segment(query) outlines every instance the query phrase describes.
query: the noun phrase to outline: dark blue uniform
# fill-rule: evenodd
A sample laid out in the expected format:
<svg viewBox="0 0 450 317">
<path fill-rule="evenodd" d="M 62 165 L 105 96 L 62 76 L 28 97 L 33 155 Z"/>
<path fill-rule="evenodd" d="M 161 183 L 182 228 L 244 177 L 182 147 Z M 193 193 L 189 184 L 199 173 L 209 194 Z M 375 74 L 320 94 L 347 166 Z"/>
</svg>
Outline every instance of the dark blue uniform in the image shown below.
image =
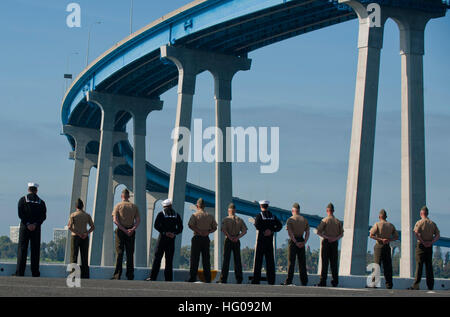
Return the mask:
<svg viewBox="0 0 450 317">
<path fill-rule="evenodd" d="M 275 232 L 279 232 L 282 227 L 282 223 L 270 211 L 262 212 L 255 217 L 255 226 L 258 231 L 257 244 L 256 248 L 254 274 L 252 284 L 260 284 L 263 256 L 266 260 L 267 282 L 272 285 L 275 283 L 275 265 L 274 261 L 273 238 Z M 272 234 L 268 236 L 263 236 L 266 229 L 272 230 Z"/>
<path fill-rule="evenodd" d="M 171 238 L 166 236 L 167 231 L 177 235 L 181 233 L 183 229 L 183 224 L 180 215 L 170 208 L 165 209 L 165 210 L 158 213 L 155 222 L 154 227 L 160 234 L 157 243 L 154 261 L 153 262 L 150 280 L 155 281 L 159 272 L 162 258 L 165 254 L 165 281 L 173 281 L 173 260 L 175 245 L 175 238 Z"/>
<path fill-rule="evenodd" d="M 40 254 L 41 226 L 46 218 L 46 206 L 44 201 L 37 196 L 37 194 L 30 193 L 20 199 L 18 203 L 18 215 L 21 220 L 19 234 L 18 252 L 16 274 L 18 276 L 24 276 L 26 265 L 28 246 L 29 243 L 31 247 L 31 269 L 33 277 L 40 277 L 39 266 Z M 34 231 L 30 231 L 27 226 L 33 223 L 36 227 Z"/>
</svg>

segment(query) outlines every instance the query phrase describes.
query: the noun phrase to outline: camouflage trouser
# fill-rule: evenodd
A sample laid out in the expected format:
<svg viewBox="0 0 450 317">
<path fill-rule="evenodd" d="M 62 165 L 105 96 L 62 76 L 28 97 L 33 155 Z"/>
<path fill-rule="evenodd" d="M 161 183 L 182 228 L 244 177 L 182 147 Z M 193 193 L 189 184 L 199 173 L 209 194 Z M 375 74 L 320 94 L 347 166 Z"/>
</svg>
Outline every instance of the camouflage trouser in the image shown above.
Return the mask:
<svg viewBox="0 0 450 317">
<path fill-rule="evenodd" d="M 391 248 L 389 244 L 384 245 L 376 244 L 374 248 L 374 262 L 382 266 L 384 273 L 386 288 L 392 288 L 393 286 L 392 271 L 392 265 Z"/>
<path fill-rule="evenodd" d="M 116 266 L 114 274 L 114 279 L 120 279 L 121 277 L 124 254 L 126 251 L 126 269 L 127 267 L 126 274 L 128 280 L 134 280 L 134 260 L 135 238 L 135 233 L 131 236 L 126 235 L 122 230 L 116 229 L 115 241 L 116 249 Z"/>
<path fill-rule="evenodd" d="M 89 248 L 89 238 L 82 239 L 81 237 L 77 236 L 71 236 L 71 263 L 77 263 L 78 258 L 78 254 L 80 253 L 81 263 L 81 278 L 89 278 L 88 254 Z"/>
<path fill-rule="evenodd" d="M 423 269 L 423 265 L 425 265 L 426 273 L 426 281 L 428 289 L 431 290 L 434 288 L 434 277 L 432 261 L 433 247 L 426 247 L 422 244 L 418 244 L 416 248 L 416 266 L 415 281 L 412 287 L 415 289 L 419 289 L 419 285 L 422 277 Z"/>
<path fill-rule="evenodd" d="M 338 275 L 338 240 L 330 243 L 326 238 L 322 242 L 322 257 L 321 255 L 322 263 L 322 267 L 321 276 L 319 284 L 322 285 L 326 285 L 326 282 L 328 274 L 328 268 L 330 265 L 332 275 L 332 279 L 331 284 L 337 287 L 339 278 Z"/>
<path fill-rule="evenodd" d="M 223 254 L 223 261 L 220 279 L 221 283 L 226 283 L 227 281 L 229 270 L 231 255 L 232 251 L 233 253 L 234 267 L 236 282 L 240 284 L 243 279 L 242 267 L 240 249 L 240 241 L 234 242 L 226 238 L 224 243 Z"/>
<path fill-rule="evenodd" d="M 298 261 L 300 279 L 302 286 L 306 286 L 308 282 L 308 279 L 306 263 L 305 247 L 301 248 L 297 247 L 292 240 L 289 240 L 288 253 L 288 273 L 287 275 L 286 284 L 292 284 L 295 268 L 296 257 Z M 302 238 L 300 242 L 304 241 Z"/>
<path fill-rule="evenodd" d="M 191 246 L 190 269 L 190 275 L 189 282 L 196 282 L 197 278 L 200 256 L 200 254 L 202 258 L 203 270 L 206 284 L 211 282 L 211 275 L 210 252 L 210 241 L 209 237 L 205 237 L 194 235 L 191 241 Z"/>
</svg>

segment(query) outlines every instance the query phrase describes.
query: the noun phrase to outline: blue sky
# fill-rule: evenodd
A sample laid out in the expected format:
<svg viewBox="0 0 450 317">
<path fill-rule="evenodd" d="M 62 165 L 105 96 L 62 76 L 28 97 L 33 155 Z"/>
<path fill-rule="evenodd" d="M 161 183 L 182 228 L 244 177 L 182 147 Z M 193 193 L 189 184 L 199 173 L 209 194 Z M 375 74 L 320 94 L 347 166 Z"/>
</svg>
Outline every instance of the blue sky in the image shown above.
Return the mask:
<svg viewBox="0 0 450 317">
<path fill-rule="evenodd" d="M 233 82 L 232 122 L 234 126 L 280 126 L 280 170 L 273 174 L 259 174 L 259 164 L 234 164 L 233 179 L 234 195 L 251 200 L 268 199 L 275 205 L 289 209 L 294 201 L 298 201 L 306 213 L 323 215 L 326 204 L 331 201 L 335 203 L 337 217 L 342 219 L 343 215 L 356 69 L 357 21 L 351 21 L 274 44 L 248 54 L 253 61 L 251 71 L 237 73 Z M 67 221 L 73 172 L 73 161 L 68 160 L 69 145 L 61 133 L 60 110 L 64 87 L 63 73 L 67 71 L 67 60 L 70 55 L 69 71 L 77 75 L 85 66 L 88 26 L 99 19 L 103 24 L 93 26 L 90 55 L 90 61 L 129 34 L 129 1 L 86 0 L 78 2 L 82 9 L 82 27 L 70 29 L 66 26 L 66 5 L 72 1 L 52 0 L 39 1 L 25 0 L 3 0 L 0 15 L 2 46 L 0 53 L 0 103 L 2 111 L 0 118 L 0 176 L 0 235 L 9 235 L 9 226 L 18 223 L 16 205 L 18 199 L 25 193 L 27 181 L 32 180 L 41 184 L 40 194 L 48 206 L 48 219 L 43 228 L 43 241 L 52 239 L 52 228 L 63 226 Z M 449 42 L 450 20 L 449 16 L 430 22 L 426 32 L 426 54 L 424 59 L 426 131 L 427 197 L 432 219 L 436 221 L 444 236 L 450 236 L 450 186 L 448 180 L 450 176 L 450 75 Z M 386 26 L 382 60 L 374 169 L 371 222 L 375 222 L 378 209 L 386 208 L 390 220 L 400 228 L 400 78 L 399 33 L 396 25 L 390 20 Z M 171 132 L 175 121 L 176 88 L 161 96 L 165 103 L 163 111 L 151 114 L 148 121 L 147 154 L 152 163 L 168 172 L 170 165 Z M 204 127 L 214 124 L 213 84 L 211 74 L 205 73 L 198 76 L 193 118 L 202 118 Z M 181 0 L 156 1 L 134 0 L 134 30 L 187 3 Z M 191 163 L 188 176 L 190 181 L 212 189 L 214 182 L 214 164 Z M 87 211 L 91 212 L 95 176 L 93 171 L 90 183 Z M 244 240 L 245 245 L 254 245 L 253 228 Z M 288 237 L 283 231 L 279 236 L 281 242 Z M 317 237 L 311 239 L 312 247 L 317 247 Z M 185 237 L 184 244 L 191 238 L 189 232 Z"/>
</svg>

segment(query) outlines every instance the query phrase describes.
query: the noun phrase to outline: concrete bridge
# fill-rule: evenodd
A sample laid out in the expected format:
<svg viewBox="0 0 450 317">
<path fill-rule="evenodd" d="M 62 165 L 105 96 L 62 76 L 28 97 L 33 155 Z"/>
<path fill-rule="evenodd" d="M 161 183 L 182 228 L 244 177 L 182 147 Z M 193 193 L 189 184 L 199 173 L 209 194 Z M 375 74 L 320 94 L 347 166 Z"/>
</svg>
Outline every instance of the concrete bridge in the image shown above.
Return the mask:
<svg viewBox="0 0 450 317">
<path fill-rule="evenodd" d="M 359 20 L 358 63 L 344 221 L 345 233 L 342 244 L 340 270 L 340 275 L 365 275 L 365 258 L 367 251 L 368 225 L 369 221 L 380 59 L 385 21 L 390 18 L 396 22 L 400 31 L 400 49 L 402 69 L 402 120 L 401 277 L 411 277 L 414 271 L 414 237 L 412 228 L 418 217 L 419 208 L 426 203 L 423 76 L 424 34 L 426 25 L 430 20 L 444 16 L 449 7 L 448 1 L 436 0 L 386 0 L 368 1 L 338 0 L 197 0 L 157 20 L 129 36 L 104 53 L 83 70 L 66 93 L 62 105 L 62 126 L 73 151 L 70 156 L 75 162 L 71 209 L 79 196 L 86 202 L 88 181 L 92 166 L 97 168 L 93 216 L 96 226 L 90 241 L 90 265 L 110 266 L 113 262 L 112 254 L 113 226 L 110 215 L 116 186 L 122 183 L 134 192 L 134 200 L 140 210 L 149 210 L 142 214 L 143 225 L 137 230 L 136 245 L 136 267 L 148 267 L 154 207 L 156 201 L 167 196 L 173 200 L 174 209 L 183 216 L 185 202 L 194 202 L 200 197 L 204 198 L 209 211 L 219 220 L 226 215 L 226 205 L 233 200 L 239 213 L 254 216 L 260 211 L 256 203 L 233 196 L 231 163 L 215 161 L 215 191 L 209 190 L 187 182 L 187 162 L 172 160 L 170 174 L 145 161 L 146 120 L 152 111 L 163 111 L 162 93 L 178 85 L 178 98 L 175 128 L 191 128 L 193 100 L 197 75 L 205 71 L 211 72 L 214 79 L 216 126 L 222 129 L 231 126 L 232 78 L 240 71 L 248 71 L 252 65 L 247 53 L 276 42 L 354 19 Z M 215 268 L 220 270 L 223 236 L 218 229 L 215 235 Z M 290 211 L 272 207 L 272 211 L 284 222 L 289 216 Z M 126 124 L 133 119 L 133 148 L 127 139 Z M 306 215 L 311 225 L 316 227 L 320 220 L 318 216 Z M 216 144 L 218 158 L 225 152 L 226 144 Z M 450 247 L 450 239 L 442 238 L 437 244 Z M 177 238 L 176 253 L 181 249 L 181 238 Z M 66 249 L 66 262 L 68 262 L 69 244 Z"/>
</svg>

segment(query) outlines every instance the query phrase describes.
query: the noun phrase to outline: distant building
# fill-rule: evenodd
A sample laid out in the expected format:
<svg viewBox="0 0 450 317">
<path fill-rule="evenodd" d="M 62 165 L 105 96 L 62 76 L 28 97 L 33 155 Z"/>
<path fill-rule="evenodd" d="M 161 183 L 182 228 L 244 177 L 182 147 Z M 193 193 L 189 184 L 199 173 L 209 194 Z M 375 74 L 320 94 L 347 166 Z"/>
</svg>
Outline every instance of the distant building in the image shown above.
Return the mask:
<svg viewBox="0 0 450 317">
<path fill-rule="evenodd" d="M 63 228 L 54 228 L 53 231 L 53 241 L 56 242 L 67 237 L 68 227 L 66 226 Z"/>
<path fill-rule="evenodd" d="M 19 239 L 19 230 L 20 226 L 10 226 L 10 240 L 14 243 L 18 243 Z"/>
</svg>

